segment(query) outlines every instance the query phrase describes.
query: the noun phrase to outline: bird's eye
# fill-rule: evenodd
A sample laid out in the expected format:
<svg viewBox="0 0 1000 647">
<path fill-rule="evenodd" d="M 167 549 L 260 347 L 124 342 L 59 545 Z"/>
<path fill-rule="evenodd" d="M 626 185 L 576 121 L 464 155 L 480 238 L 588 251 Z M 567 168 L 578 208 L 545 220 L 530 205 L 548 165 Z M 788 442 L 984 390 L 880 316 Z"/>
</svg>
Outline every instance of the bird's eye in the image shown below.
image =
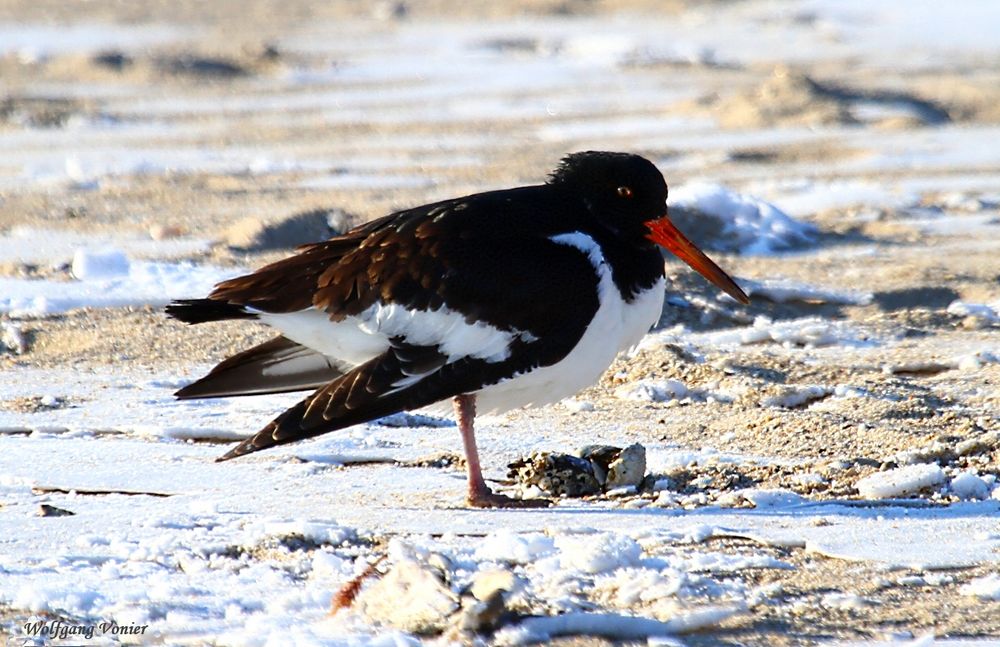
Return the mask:
<svg viewBox="0 0 1000 647">
<path fill-rule="evenodd" d="M 624 198 L 631 198 L 633 194 L 632 189 L 627 186 L 619 186 L 616 191 L 618 196 Z"/>
</svg>

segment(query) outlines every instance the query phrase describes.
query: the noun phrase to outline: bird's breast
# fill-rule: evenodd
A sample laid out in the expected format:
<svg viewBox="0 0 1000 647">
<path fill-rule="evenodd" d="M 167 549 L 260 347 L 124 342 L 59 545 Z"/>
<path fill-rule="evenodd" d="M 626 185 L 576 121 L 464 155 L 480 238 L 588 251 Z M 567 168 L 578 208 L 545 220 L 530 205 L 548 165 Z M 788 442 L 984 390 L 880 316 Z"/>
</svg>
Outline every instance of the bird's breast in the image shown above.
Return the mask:
<svg viewBox="0 0 1000 647">
<path fill-rule="evenodd" d="M 498 413 L 519 407 L 551 403 L 572 395 L 596 382 L 619 353 L 637 344 L 660 317 L 664 296 L 664 279 L 662 275 L 656 278 L 651 286 L 636 290 L 631 299 L 626 300 L 613 279 L 612 271 L 601 248 L 591 236 L 580 231 L 551 237 L 553 242 L 574 247 L 587 256 L 598 277 L 597 288 L 599 304 L 576 345 L 559 362 L 520 373 L 478 391 L 478 407 L 484 413 Z M 524 348 L 522 352 L 530 352 L 530 348 Z"/>
</svg>

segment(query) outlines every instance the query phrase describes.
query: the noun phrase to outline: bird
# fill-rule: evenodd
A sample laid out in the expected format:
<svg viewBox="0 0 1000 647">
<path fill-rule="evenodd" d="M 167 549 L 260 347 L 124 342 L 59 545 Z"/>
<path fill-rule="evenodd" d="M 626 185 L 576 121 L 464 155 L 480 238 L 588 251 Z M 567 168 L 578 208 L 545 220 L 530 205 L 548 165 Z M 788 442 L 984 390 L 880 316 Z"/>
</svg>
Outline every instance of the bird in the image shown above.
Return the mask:
<svg viewBox="0 0 1000 647">
<path fill-rule="evenodd" d="M 276 330 L 279 336 L 222 361 L 203 377 L 176 392 L 178 399 L 227 397 L 309 390 L 313 392 L 216 460 L 223 461 L 271 447 L 321 435 L 404 411 L 451 402 L 463 443 L 467 470 L 467 505 L 474 507 L 537 507 L 551 503 L 544 499 L 520 499 L 493 492 L 483 478 L 474 431 L 476 413 L 495 413 L 560 401 L 595 383 L 620 352 L 635 346 L 660 318 L 666 289 L 664 247 L 740 303 L 750 302 L 736 282 L 683 235 L 668 218 L 668 184 L 653 162 L 633 153 L 583 151 L 564 156 L 543 183 L 473 194 L 394 212 L 329 239 L 299 247 L 295 254 L 247 274 L 218 283 L 207 298 L 176 300 L 165 308 L 168 315 L 189 324 L 226 320 L 256 320 Z"/>
</svg>

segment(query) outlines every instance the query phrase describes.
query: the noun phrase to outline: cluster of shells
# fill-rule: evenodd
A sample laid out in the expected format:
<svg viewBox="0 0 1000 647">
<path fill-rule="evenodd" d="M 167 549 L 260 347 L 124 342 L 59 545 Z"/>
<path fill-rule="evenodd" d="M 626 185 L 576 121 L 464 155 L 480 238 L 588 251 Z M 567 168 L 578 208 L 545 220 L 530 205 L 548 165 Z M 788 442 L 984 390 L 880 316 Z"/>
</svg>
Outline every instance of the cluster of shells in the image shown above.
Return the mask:
<svg viewBox="0 0 1000 647">
<path fill-rule="evenodd" d="M 580 497 L 594 495 L 625 487 L 638 487 L 644 479 L 646 470 L 646 451 L 643 445 L 637 443 L 624 448 L 601 445 L 586 446 L 577 451 L 575 455 L 543 451 L 536 451 L 509 464 L 508 474 L 525 494 L 540 494 L 553 497 Z"/>
</svg>

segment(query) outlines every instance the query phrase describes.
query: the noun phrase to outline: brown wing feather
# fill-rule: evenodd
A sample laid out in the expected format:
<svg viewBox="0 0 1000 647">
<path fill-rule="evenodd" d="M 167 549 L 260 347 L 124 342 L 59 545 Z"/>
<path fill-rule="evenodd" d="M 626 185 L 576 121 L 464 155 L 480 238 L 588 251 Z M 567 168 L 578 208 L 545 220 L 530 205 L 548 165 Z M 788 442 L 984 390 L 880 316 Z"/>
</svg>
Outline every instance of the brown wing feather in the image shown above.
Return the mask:
<svg viewBox="0 0 1000 647">
<path fill-rule="evenodd" d="M 316 287 L 337 274 L 337 268 L 345 258 L 365 243 L 366 239 L 392 222 L 394 215 L 390 215 L 362 225 L 342 235 L 329 240 L 299 247 L 297 254 L 262 267 L 254 272 L 219 283 L 210 295 L 210 299 L 249 306 L 272 313 L 295 312 L 312 306 Z"/>
<path fill-rule="evenodd" d="M 441 226 L 427 227 L 429 213 L 424 210 L 397 213 L 390 225 L 373 231 L 356 247 L 346 252 L 327 268 L 317 279 L 311 305 L 328 312 L 333 319 L 356 314 L 366 309 L 378 300 L 389 303 L 399 303 L 411 308 L 422 309 L 434 309 L 442 305 L 444 299 L 434 285 L 449 268 L 449 263 L 440 252 L 441 248 L 438 240 L 430 236 L 440 233 Z"/>
<path fill-rule="evenodd" d="M 434 213 L 445 214 L 450 207 L 446 204 L 440 204 L 428 211 L 428 207 L 395 213 L 357 228 L 331 240 L 302 247 L 296 255 L 265 266 L 250 274 L 221 282 L 210 295 L 210 299 L 247 306 L 272 313 L 296 312 L 313 306 L 326 311 L 334 321 L 362 312 L 378 300 L 393 302 L 420 309 L 433 309 L 442 306 L 442 297 L 434 288 L 435 282 L 450 268 L 440 240 L 444 226 L 434 219 L 427 219 Z"/>
<path fill-rule="evenodd" d="M 440 379 L 439 371 L 446 365 L 446 358 L 435 348 L 404 345 L 396 347 L 320 387 L 312 394 L 276 418 L 253 436 L 242 442 L 218 460 L 225 460 L 270 447 L 312 437 L 382 417 L 406 409 L 419 408 L 468 389 L 475 384 L 481 373 L 469 367 L 464 379 Z M 401 380 L 407 379 L 418 368 L 422 370 L 422 378 L 403 388 L 397 386 Z M 449 363 L 448 368 L 452 371 L 459 367 Z"/>
<path fill-rule="evenodd" d="M 310 307 L 312 303 L 313 288 L 322 274 L 356 245 L 348 240 L 335 240 L 313 245 L 296 255 L 276 262 L 259 269 L 251 274 L 238 277 L 219 283 L 210 295 L 211 299 L 246 305 L 268 312 L 294 312 Z"/>
</svg>

